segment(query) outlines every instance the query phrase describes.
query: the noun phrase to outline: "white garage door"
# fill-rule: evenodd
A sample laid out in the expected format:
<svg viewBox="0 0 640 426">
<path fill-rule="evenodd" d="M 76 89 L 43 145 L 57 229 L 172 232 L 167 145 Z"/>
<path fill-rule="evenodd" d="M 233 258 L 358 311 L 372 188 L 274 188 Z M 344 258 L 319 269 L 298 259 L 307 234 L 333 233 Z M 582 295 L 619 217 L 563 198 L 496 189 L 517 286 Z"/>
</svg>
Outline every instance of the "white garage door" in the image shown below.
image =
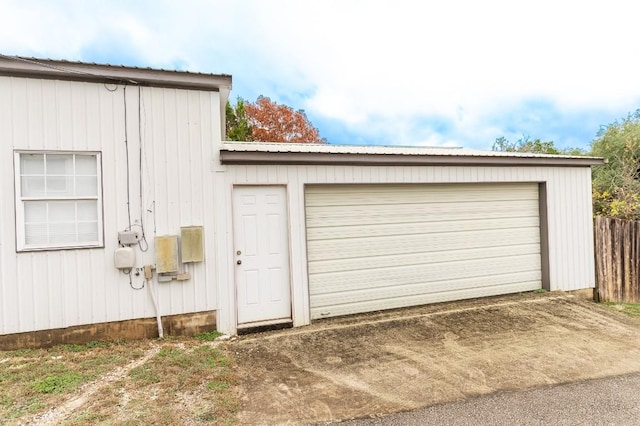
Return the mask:
<svg viewBox="0 0 640 426">
<path fill-rule="evenodd" d="M 519 184 L 339 185 L 306 186 L 306 221 L 311 315 L 312 319 L 445 301 L 541 289 L 540 230 L 538 185 L 534 183 Z"/>
</svg>

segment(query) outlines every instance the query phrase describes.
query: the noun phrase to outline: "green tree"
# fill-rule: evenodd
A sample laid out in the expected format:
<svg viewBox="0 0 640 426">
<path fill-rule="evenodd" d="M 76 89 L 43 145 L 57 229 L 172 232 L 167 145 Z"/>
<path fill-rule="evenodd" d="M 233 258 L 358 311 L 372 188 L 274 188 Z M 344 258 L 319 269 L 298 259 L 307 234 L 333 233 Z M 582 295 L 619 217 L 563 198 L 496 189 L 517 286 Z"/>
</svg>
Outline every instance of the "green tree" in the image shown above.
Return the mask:
<svg viewBox="0 0 640 426">
<path fill-rule="evenodd" d="M 246 112 L 245 102 L 242 98 L 238 97 L 234 108 L 227 100 L 226 109 L 226 130 L 227 140 L 236 141 L 252 141 L 252 129 L 249 123 Z"/>
<path fill-rule="evenodd" d="M 544 154 L 564 155 L 573 156 L 583 156 L 588 154 L 583 149 L 577 148 L 556 148 L 553 141 L 543 141 L 538 138 L 533 140 L 528 137 L 530 136 L 525 136 L 512 143 L 503 136 L 496 139 L 492 147 L 492 151 L 511 152 L 526 152 Z"/>
<path fill-rule="evenodd" d="M 591 155 L 605 158 L 607 163 L 593 169 L 593 188 L 594 214 L 633 220 L 640 220 L 640 172 L 639 168 L 640 152 L 640 109 L 621 120 L 601 128 L 591 146 Z"/>
<path fill-rule="evenodd" d="M 569 147 L 571 148 L 564 148 L 560 149 L 560 153 L 561 155 L 572 156 L 586 156 L 590 153 L 583 149 L 579 148 L 573 148 Z"/>
<path fill-rule="evenodd" d="M 492 147 L 492 151 L 511 152 L 526 152 L 546 154 L 562 154 L 562 152 L 555 147 L 553 141 L 542 141 L 538 139 L 531 140 L 527 135 L 519 139 L 515 142 L 511 142 L 502 136 L 496 139 Z"/>
</svg>

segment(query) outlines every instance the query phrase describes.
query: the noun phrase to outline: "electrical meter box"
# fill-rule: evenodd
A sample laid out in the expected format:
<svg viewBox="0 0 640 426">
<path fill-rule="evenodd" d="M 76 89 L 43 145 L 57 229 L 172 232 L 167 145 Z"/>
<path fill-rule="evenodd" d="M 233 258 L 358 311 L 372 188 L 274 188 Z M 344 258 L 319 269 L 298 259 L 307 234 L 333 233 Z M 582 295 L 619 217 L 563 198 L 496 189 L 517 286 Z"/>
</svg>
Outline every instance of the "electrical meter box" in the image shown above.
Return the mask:
<svg viewBox="0 0 640 426">
<path fill-rule="evenodd" d="M 131 247 L 121 247 L 116 249 L 114 255 L 114 263 L 116 268 L 121 269 L 132 269 L 135 264 L 135 250 Z"/>
<path fill-rule="evenodd" d="M 181 227 L 181 236 L 180 240 L 181 246 L 181 259 L 183 263 L 197 262 L 201 262 L 204 260 L 203 239 L 203 226 L 189 226 L 187 227 Z"/>
<path fill-rule="evenodd" d="M 156 272 L 161 273 L 171 273 L 178 272 L 179 268 L 178 249 L 178 235 L 171 235 L 169 236 L 159 236 L 155 237 Z"/>
<path fill-rule="evenodd" d="M 140 239 L 139 235 L 137 232 L 133 231 L 122 231 L 118 232 L 118 240 L 120 245 L 130 245 L 137 244 Z"/>
</svg>

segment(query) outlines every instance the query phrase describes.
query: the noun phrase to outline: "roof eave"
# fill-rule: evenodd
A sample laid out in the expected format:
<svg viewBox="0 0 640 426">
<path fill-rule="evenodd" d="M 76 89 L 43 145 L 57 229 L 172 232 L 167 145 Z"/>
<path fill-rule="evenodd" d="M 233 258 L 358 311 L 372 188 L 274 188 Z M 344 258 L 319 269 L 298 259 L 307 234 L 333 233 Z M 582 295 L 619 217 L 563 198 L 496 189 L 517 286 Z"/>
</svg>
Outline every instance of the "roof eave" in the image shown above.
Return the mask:
<svg viewBox="0 0 640 426">
<path fill-rule="evenodd" d="M 588 157 L 583 158 L 573 157 L 522 157 L 500 156 L 438 155 L 373 154 L 341 153 L 315 153 L 244 151 L 238 151 L 222 149 L 220 153 L 220 160 L 222 164 L 248 164 L 315 165 L 349 165 L 390 166 L 418 166 L 422 165 L 441 166 L 522 166 L 573 167 L 587 167 L 604 163 L 603 159 Z"/>
<path fill-rule="evenodd" d="M 218 91 L 222 89 L 231 90 L 232 78 L 228 75 L 200 74 L 185 72 L 98 64 L 14 57 L 0 57 L 0 76 L 13 76 L 31 78 L 38 78 L 125 84 Z"/>
</svg>

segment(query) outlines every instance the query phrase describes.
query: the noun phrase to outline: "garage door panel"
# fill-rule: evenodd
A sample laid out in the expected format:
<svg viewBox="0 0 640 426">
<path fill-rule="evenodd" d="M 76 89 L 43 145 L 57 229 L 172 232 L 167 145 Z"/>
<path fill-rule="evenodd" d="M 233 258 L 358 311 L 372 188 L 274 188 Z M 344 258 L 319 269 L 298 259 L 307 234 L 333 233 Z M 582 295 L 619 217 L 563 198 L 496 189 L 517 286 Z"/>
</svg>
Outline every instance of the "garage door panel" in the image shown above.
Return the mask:
<svg viewBox="0 0 640 426">
<path fill-rule="evenodd" d="M 428 253 L 436 251 L 442 251 L 503 246 L 512 246 L 532 243 L 539 244 L 539 230 L 535 228 L 513 229 L 508 233 L 492 230 L 473 231 L 454 233 L 425 234 L 405 236 L 391 236 L 364 238 L 321 240 L 313 242 L 313 251 L 309 251 L 308 258 L 310 262 L 318 260 L 356 258 L 391 254 Z"/>
<path fill-rule="evenodd" d="M 404 298 L 422 295 L 469 290 L 475 290 L 482 291 L 483 288 L 508 285 L 513 285 L 521 288 L 539 280 L 539 274 L 531 271 L 515 274 L 501 274 L 471 279 L 455 280 L 447 280 L 435 282 L 422 282 L 401 286 L 385 286 L 362 290 L 345 291 L 341 296 L 339 304 L 347 304 L 361 302 L 379 301 L 394 298 Z M 321 307 L 330 307 L 334 305 L 335 301 L 330 294 L 313 295 L 314 306 Z"/>
<path fill-rule="evenodd" d="M 379 300 L 367 301 L 358 301 L 353 303 L 337 304 L 332 305 L 330 310 L 325 307 L 320 307 L 312 305 L 311 312 L 311 318 L 314 319 L 368 312 L 386 309 L 390 309 L 456 300 L 484 297 L 535 290 L 539 288 L 539 281 L 533 281 L 526 283 L 505 284 L 485 287 L 435 293 L 420 294 L 410 297 L 398 297 L 385 299 L 384 305 Z"/>
<path fill-rule="evenodd" d="M 450 232 L 462 232 L 483 229 L 488 230 L 495 229 L 500 230 L 511 228 L 538 227 L 539 220 L 537 216 L 527 216 L 523 217 L 515 217 L 484 219 L 479 219 L 468 221 L 455 221 L 423 222 L 423 216 L 416 222 L 409 222 L 393 224 L 338 226 L 325 226 L 309 229 L 307 235 L 309 241 L 343 238 L 348 238 L 405 235 Z"/>
<path fill-rule="evenodd" d="M 482 188 L 470 188 L 464 185 L 446 184 L 432 184 L 427 188 L 423 185 L 388 185 L 384 187 L 372 188 L 364 188 L 360 185 L 337 185 L 333 187 L 309 187 L 306 193 L 312 198 L 306 203 L 308 207 L 323 206 L 342 206 L 398 204 L 400 194 L 402 203 L 424 204 L 425 199 L 442 202 L 458 202 L 462 199 L 469 202 L 473 201 L 494 202 L 499 201 L 528 200 L 537 200 L 537 195 L 532 189 L 531 184 L 506 184 L 507 191 L 497 191 L 493 188 L 488 187 Z"/>
<path fill-rule="evenodd" d="M 358 271 L 335 272 L 312 275 L 314 286 L 310 290 L 310 295 L 350 291 L 361 288 L 364 281 L 367 290 L 378 287 L 404 286 L 424 282 L 433 282 L 472 278 L 480 278 L 502 274 L 509 274 L 521 272 L 540 271 L 539 254 L 534 254 L 506 258 L 468 260 L 404 266 L 396 266 L 384 268 L 375 268 Z"/>
<path fill-rule="evenodd" d="M 333 207 L 316 207 L 307 209 L 307 226 L 312 227 L 356 225 L 363 223 L 364 218 L 368 224 L 377 224 L 434 221 L 454 221 L 493 218 L 530 217 L 532 212 L 538 205 L 536 201 L 526 200 L 517 203 L 502 201 L 493 203 L 487 202 L 475 202 L 455 204 L 451 203 L 431 203 L 422 205 L 414 204 L 406 204 L 386 205 L 373 208 L 347 206 Z"/>
<path fill-rule="evenodd" d="M 357 258 L 336 258 L 311 262 L 308 269 L 309 275 L 332 272 L 358 271 L 376 268 L 399 267 L 423 264 L 447 262 L 462 260 L 483 259 L 488 262 L 496 258 L 525 255 L 540 255 L 540 244 L 522 244 L 522 245 L 487 247 L 480 248 L 448 251 L 437 251 L 425 253 L 417 253 L 376 256 L 369 256 Z"/>
<path fill-rule="evenodd" d="M 323 317 L 442 301 L 540 289 L 542 279 L 538 187 L 536 183 L 500 184 L 482 184 L 386 185 L 331 185 L 307 187 L 305 193 L 310 304 L 312 319 Z"/>
</svg>

